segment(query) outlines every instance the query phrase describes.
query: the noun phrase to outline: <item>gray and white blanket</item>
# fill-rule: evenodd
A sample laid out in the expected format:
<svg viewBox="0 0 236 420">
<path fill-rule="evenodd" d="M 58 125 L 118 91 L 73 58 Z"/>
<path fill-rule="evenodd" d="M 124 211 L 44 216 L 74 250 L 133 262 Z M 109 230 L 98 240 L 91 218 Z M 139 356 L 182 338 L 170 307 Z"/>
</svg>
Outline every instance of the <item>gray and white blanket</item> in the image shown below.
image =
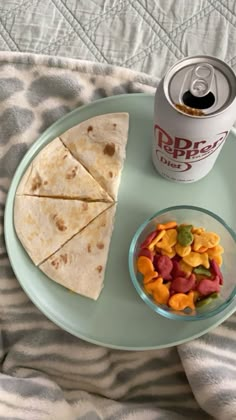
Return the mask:
<svg viewBox="0 0 236 420">
<path fill-rule="evenodd" d="M 178 420 L 187 418 L 200 420 L 214 418 L 221 420 L 236 420 L 236 315 L 231 316 L 225 323 L 201 338 L 174 348 L 139 352 L 118 351 L 87 343 L 63 331 L 47 319 L 30 301 L 15 278 L 8 259 L 4 242 L 3 227 L 4 205 L 14 171 L 28 148 L 48 126 L 75 107 L 102 97 L 120 93 L 141 92 L 154 93 L 158 80 L 148 76 L 125 69 L 72 60 L 15 53 L 0 53 L 0 333 L 0 419 L 43 420 L 53 419 L 74 420 L 150 420 L 155 419 Z"/>
</svg>

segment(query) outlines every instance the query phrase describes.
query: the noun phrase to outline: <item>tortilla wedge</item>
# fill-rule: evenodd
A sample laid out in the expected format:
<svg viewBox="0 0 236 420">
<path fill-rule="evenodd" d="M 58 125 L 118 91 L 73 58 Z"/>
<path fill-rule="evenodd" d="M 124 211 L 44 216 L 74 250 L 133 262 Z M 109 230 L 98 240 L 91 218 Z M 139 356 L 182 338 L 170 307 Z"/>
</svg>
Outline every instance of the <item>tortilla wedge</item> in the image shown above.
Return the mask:
<svg viewBox="0 0 236 420">
<path fill-rule="evenodd" d="M 24 196 L 16 196 L 14 206 L 14 223 L 17 235 L 25 249 L 33 261 L 35 265 L 39 265 L 43 261 L 58 250 L 64 244 L 80 231 L 102 212 L 112 205 L 111 203 L 97 202 L 87 202 L 76 200 L 67 200 L 44 197 Z"/>
<path fill-rule="evenodd" d="M 122 170 L 126 153 L 126 145 L 128 137 L 129 117 L 129 113 L 112 113 L 110 114 L 100 115 L 87 120 L 73 127 L 61 135 L 60 138 L 65 145 L 76 159 L 82 163 L 82 164 L 115 201 L 117 200 L 118 192 Z"/>
<path fill-rule="evenodd" d="M 110 243 L 113 227 L 116 205 L 112 205 L 97 217 L 80 232 L 76 235 L 63 246 L 53 255 L 38 267 L 51 279 L 65 287 L 79 294 L 90 298 L 96 300 L 99 296 L 103 287 L 104 277 L 108 256 Z"/>
<path fill-rule="evenodd" d="M 56 138 L 42 149 L 31 163 L 23 177 L 18 187 L 16 194 L 21 195 L 32 195 L 49 197 L 68 198 L 83 200 L 87 200 L 112 201 L 110 197 L 107 193 L 82 165 L 74 158 L 66 147 L 62 143 L 59 138 Z"/>
</svg>

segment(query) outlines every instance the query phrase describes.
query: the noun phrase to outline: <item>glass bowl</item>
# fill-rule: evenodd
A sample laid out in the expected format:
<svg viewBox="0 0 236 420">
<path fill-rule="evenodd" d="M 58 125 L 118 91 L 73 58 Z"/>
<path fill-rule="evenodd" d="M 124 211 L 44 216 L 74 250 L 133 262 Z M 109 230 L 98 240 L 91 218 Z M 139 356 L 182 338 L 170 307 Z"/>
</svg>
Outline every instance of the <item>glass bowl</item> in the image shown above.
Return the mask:
<svg viewBox="0 0 236 420">
<path fill-rule="evenodd" d="M 229 306 L 236 296 L 236 235 L 232 229 L 227 225 L 225 221 L 215 214 L 208 210 L 198 207 L 183 205 L 166 208 L 156 213 L 144 222 L 137 230 L 132 240 L 129 251 L 129 270 L 132 282 L 139 295 L 150 308 L 161 315 L 174 320 L 196 320 L 205 319 L 215 315 L 221 312 Z M 143 283 L 143 275 L 137 271 L 137 260 L 141 244 L 146 238 L 148 234 L 155 230 L 158 223 L 165 223 L 171 221 L 175 221 L 179 224 L 190 224 L 196 227 L 203 227 L 208 231 L 217 233 L 220 237 L 220 245 L 224 247 L 223 262 L 221 269 L 224 279 L 224 283 L 221 287 L 220 293 L 216 299 L 211 299 L 209 303 L 192 309 L 188 308 L 181 311 L 174 310 L 167 305 L 159 304 L 144 290 Z"/>
</svg>

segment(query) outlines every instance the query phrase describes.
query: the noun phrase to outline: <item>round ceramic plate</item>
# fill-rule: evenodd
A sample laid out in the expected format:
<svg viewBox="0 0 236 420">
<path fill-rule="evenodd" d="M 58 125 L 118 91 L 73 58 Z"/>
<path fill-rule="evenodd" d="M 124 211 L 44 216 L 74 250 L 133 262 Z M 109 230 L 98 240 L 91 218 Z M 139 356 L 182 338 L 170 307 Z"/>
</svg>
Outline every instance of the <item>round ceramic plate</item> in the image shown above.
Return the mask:
<svg viewBox="0 0 236 420">
<path fill-rule="evenodd" d="M 198 337 L 220 324 L 235 311 L 235 303 L 219 315 L 203 321 L 173 321 L 162 317 L 148 308 L 138 295 L 132 284 L 128 270 L 128 252 L 131 240 L 138 226 L 148 217 L 162 208 L 174 205 L 187 204 L 201 206 L 219 214 L 232 228 L 236 229 L 235 207 L 236 203 L 236 184 L 233 176 L 235 169 L 236 144 L 234 134 L 230 134 L 214 168 L 206 178 L 193 184 L 183 185 L 169 182 L 158 175 L 151 163 L 151 150 L 153 119 L 154 96 L 145 94 L 129 94 L 103 99 L 75 110 L 54 124 L 34 143 L 21 162 L 12 181 L 7 200 L 5 214 L 5 236 L 8 253 L 12 267 L 22 287 L 37 307 L 53 322 L 74 335 L 91 342 L 119 349 L 138 350 L 160 348 L 176 345 Z M 126 159 L 119 191 L 118 204 L 105 278 L 105 286 L 97 302 L 93 301 L 70 292 L 47 278 L 32 262 L 24 250 L 16 236 L 13 223 L 13 210 L 14 198 L 18 183 L 30 162 L 47 143 L 72 126 L 96 115 L 121 111 L 130 113 L 130 125 Z"/>
</svg>

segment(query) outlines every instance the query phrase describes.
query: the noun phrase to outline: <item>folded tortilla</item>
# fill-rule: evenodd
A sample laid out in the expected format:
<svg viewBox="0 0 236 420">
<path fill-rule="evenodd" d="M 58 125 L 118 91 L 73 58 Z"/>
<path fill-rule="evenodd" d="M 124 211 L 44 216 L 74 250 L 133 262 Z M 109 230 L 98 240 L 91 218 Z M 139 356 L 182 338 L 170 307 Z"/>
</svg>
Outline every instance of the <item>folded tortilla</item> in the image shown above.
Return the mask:
<svg viewBox="0 0 236 420">
<path fill-rule="evenodd" d="M 84 200 L 97 200 L 112 201 L 109 195 L 81 164 L 72 156 L 70 152 L 63 144 L 58 137 L 41 150 L 31 163 L 23 177 L 18 187 L 16 194 L 21 195 L 30 195 L 66 198 L 70 198 Z"/>
<path fill-rule="evenodd" d="M 17 235 L 25 249 L 33 261 L 36 266 L 54 253 L 68 241 L 71 237 L 79 232 L 101 213 L 111 205 L 111 203 L 99 202 L 85 202 L 77 200 L 67 200 L 42 197 L 26 196 L 16 196 L 14 206 L 14 223 Z"/>
<path fill-rule="evenodd" d="M 116 204 L 112 206 L 99 215 L 80 232 L 76 235 L 63 246 L 53 255 L 38 267 L 51 279 L 65 287 L 79 294 L 90 298 L 96 300 L 99 296 L 103 287 L 105 273 L 109 250 L 110 243 L 113 227 Z"/>
<path fill-rule="evenodd" d="M 82 163 L 82 164 L 107 192 L 115 200 L 117 200 L 118 192 L 122 170 L 126 153 L 126 145 L 128 137 L 129 117 L 129 113 L 112 113 L 94 117 L 73 127 L 61 135 L 60 138 L 76 159 Z"/>
<path fill-rule="evenodd" d="M 112 113 L 92 118 L 72 128 L 45 146 L 32 161 L 21 180 L 16 193 L 14 207 L 14 219 L 15 229 L 19 239 L 32 260 L 50 279 L 67 288 L 81 295 L 97 300 L 103 287 L 105 273 L 113 227 L 119 185 L 126 152 L 126 146 L 128 135 L 129 117 L 128 113 Z"/>
</svg>

